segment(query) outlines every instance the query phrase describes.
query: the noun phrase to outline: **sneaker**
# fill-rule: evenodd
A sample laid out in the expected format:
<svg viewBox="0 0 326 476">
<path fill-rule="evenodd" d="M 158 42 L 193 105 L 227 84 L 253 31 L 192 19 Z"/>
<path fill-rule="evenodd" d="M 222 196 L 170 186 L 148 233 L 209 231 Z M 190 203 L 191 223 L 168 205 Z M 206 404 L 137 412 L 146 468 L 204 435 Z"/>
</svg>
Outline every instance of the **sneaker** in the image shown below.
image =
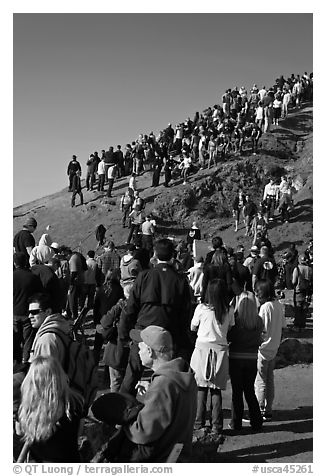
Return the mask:
<svg viewBox="0 0 326 476">
<path fill-rule="evenodd" d="M 183 185 L 186 185 L 186 182 L 184 180 Z"/>
<path fill-rule="evenodd" d="M 268 412 L 264 412 L 262 415 L 263 419 L 263 421 L 267 422 L 271 422 L 272 420 L 272 414 Z"/>
</svg>

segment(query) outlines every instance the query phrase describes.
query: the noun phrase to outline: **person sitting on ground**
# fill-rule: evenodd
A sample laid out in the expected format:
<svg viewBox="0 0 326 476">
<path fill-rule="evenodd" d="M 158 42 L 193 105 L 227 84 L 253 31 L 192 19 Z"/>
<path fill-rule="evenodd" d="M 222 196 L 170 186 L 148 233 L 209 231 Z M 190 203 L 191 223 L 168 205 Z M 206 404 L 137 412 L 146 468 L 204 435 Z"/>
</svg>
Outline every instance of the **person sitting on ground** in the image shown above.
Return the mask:
<svg viewBox="0 0 326 476">
<path fill-rule="evenodd" d="M 167 330 L 159 326 L 151 325 L 142 330 L 134 328 L 129 335 L 137 345 L 140 359 L 144 366 L 154 371 L 147 389 L 140 387 L 140 391 L 144 395 L 142 401 L 143 405 L 134 422 L 123 424 L 121 431 L 121 439 L 118 448 L 107 448 L 107 460 L 120 462 L 165 462 L 175 444 L 179 443 L 184 446 L 178 460 L 184 462 L 189 461 L 192 448 L 192 434 L 196 411 L 197 390 L 194 376 L 185 360 L 180 357 L 174 358 L 172 335 Z M 92 410 L 97 419 L 105 420 L 105 415 L 109 412 L 113 415 L 118 411 L 113 407 L 108 411 L 105 395 L 93 404 Z"/>
<path fill-rule="evenodd" d="M 81 416 L 74 404 L 74 397 L 69 389 L 68 377 L 57 359 L 44 355 L 40 355 L 34 359 L 24 380 L 21 387 L 21 400 L 16 427 L 17 434 L 21 434 L 28 447 L 28 462 L 65 463 L 71 463 L 80 462 L 80 456 L 78 450 L 78 439 Z"/>
</svg>

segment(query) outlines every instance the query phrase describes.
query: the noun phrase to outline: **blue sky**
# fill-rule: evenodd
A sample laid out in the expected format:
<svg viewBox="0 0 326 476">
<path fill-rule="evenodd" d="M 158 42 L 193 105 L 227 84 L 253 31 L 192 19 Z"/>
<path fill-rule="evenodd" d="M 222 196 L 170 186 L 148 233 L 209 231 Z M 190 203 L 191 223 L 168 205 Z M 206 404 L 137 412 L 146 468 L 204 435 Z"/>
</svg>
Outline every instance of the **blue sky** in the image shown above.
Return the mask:
<svg viewBox="0 0 326 476">
<path fill-rule="evenodd" d="M 14 128 L 13 143 L 14 161 L 13 166 L 14 206 L 33 200 L 57 191 L 67 186 L 66 169 L 72 154 L 76 154 L 84 169 L 88 155 L 96 150 L 107 149 L 110 145 L 125 144 L 138 137 L 139 133 L 157 132 L 170 122 L 174 124 L 217 102 L 227 87 L 246 85 L 248 89 L 253 83 L 271 85 L 278 75 L 313 71 L 313 27 L 312 14 L 295 13 L 237 14 L 115 14 L 111 13 L 91 14 L 55 14 L 15 13 L 13 18 L 13 98 Z"/>
</svg>

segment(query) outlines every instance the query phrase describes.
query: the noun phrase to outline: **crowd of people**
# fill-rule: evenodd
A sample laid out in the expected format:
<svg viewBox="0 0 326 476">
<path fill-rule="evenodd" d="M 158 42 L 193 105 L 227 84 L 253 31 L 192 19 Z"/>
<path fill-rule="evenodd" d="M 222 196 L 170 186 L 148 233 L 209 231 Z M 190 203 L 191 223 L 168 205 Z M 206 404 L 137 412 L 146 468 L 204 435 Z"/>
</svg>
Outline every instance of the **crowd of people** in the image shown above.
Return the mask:
<svg viewBox="0 0 326 476">
<path fill-rule="evenodd" d="M 168 187 L 172 179 L 182 177 L 185 185 L 189 175 L 207 167 L 209 169 L 233 156 L 243 156 L 247 151 L 255 155 L 259 152 L 261 135 L 274 131 L 274 126 L 279 126 L 279 121 L 286 118 L 291 107 L 301 108 L 303 101 L 311 101 L 313 93 L 313 73 L 301 75 L 292 75 L 286 79 L 281 75 L 270 88 L 258 87 L 255 83 L 249 91 L 244 87 L 227 88 L 221 99 L 222 105 L 216 104 L 207 108 L 200 114 L 196 112 L 193 119 L 187 118 L 187 120 L 172 127 L 171 123 L 156 135 L 152 131 L 148 134 L 140 134 L 138 139 L 127 144 L 124 152 L 119 144 L 115 149 L 111 145 L 108 150 L 101 150 L 101 155 L 96 151 L 90 155 L 86 163 L 86 190 L 103 191 L 107 184 L 106 194 L 110 198 L 115 179 L 127 176 L 136 177 L 149 170 L 153 171 L 152 186 L 158 187 L 161 173 L 164 173 L 164 186 Z M 69 181 L 69 191 L 73 192 L 71 206 L 75 206 L 75 196 L 79 193 L 81 204 L 83 204 L 83 196 L 80 183 L 81 165 L 74 154 L 67 170 Z"/>
<path fill-rule="evenodd" d="M 120 146 L 102 152 L 102 158 L 93 153 L 87 164 L 86 188 L 92 190 L 97 179 L 99 191 L 107 184 L 110 197 L 116 176 L 131 175 L 127 192 L 121 197 L 122 227 L 130 227 L 127 241 L 117 246 L 105 237 L 106 229 L 102 224 L 95 229 L 98 247 L 85 255 L 53 240 L 56 232 L 48 225 L 37 244 L 33 235 L 38 226 L 34 217 L 27 218 L 23 227 L 14 237 L 13 288 L 14 437 L 21 453 L 13 456 L 19 461 L 66 463 L 80 461 L 78 441 L 84 419 L 91 410 L 94 417 L 116 429 L 109 438 L 102 457 L 109 462 L 166 462 L 176 444 L 182 445 L 179 461 L 190 461 L 193 433 L 205 428 L 220 441 L 225 433 L 222 396 L 229 379 L 232 387 L 231 419 L 228 424 L 230 434 L 241 432 L 245 418 L 243 396 L 247 402 L 249 423 L 253 432 L 263 432 L 265 422 L 273 420 L 274 381 L 273 372 L 283 329 L 286 325 L 282 290 L 293 290 L 294 319 L 292 329 L 298 331 L 305 329 L 312 293 L 313 241 L 301 255 L 294 244 L 284 253 L 280 262 L 276 262 L 268 232 L 277 208 L 285 222 L 289 219 L 288 212 L 292 205 L 291 185 L 285 176 L 278 185 L 272 178 L 264 189 L 261 203 L 257 206 L 241 188 L 233 203 L 236 233 L 243 219 L 247 236 L 252 236 L 252 244 L 247 251 L 241 244 L 234 250 L 217 235 L 212 239 L 211 249 L 200 253 L 196 251 L 196 242 L 202 238 L 198 223 L 194 222 L 184 238 L 177 243 L 165 237 L 158 237 L 156 220 L 145 211 L 146 203 L 137 190 L 136 176 L 152 161 L 154 186 L 157 186 L 156 164 L 164 166 L 181 154 L 184 170 L 198 159 L 200 168 L 215 163 L 217 148 L 208 145 L 225 135 L 233 146 L 234 132 L 251 124 L 252 130 L 268 132 L 273 116 L 276 126 L 280 112 L 266 110 L 280 108 L 284 118 L 287 113 L 287 93 L 299 108 L 303 99 L 311 99 L 313 77 L 306 74 L 300 77 L 279 78 L 274 87 L 264 93 L 255 86 L 248 97 L 244 88 L 229 90 L 223 96 L 223 107 L 216 106 L 172 129 L 171 125 L 156 138 L 153 133 L 142 136 L 123 153 Z M 73 207 L 77 193 L 83 202 L 80 180 L 81 167 L 75 155 L 68 168 Z M 104 385 L 109 393 L 96 397 L 98 370 L 101 363 L 104 367 Z M 90 347 L 84 339 L 85 319 L 91 320 L 95 334 Z M 229 134 L 222 130 L 227 122 L 235 126 Z M 239 154 L 243 149 L 240 139 L 237 145 Z M 263 108 L 261 124 L 257 111 Z M 165 175 L 167 187 L 172 176 Z M 221 155 L 225 158 L 229 144 Z M 182 172 L 186 182 L 188 173 Z"/>
<path fill-rule="evenodd" d="M 295 314 L 293 329 L 300 330 L 305 327 L 312 290 L 313 241 L 301 256 L 292 244 L 280 263 L 276 263 L 272 246 L 266 234 L 247 254 L 241 245 L 234 249 L 224 245 L 220 237 L 212 238 L 212 250 L 201 256 L 193 254 L 193 243 L 201 235 L 197 224 L 193 223 L 186 238 L 177 245 L 165 237 L 149 244 L 147 239 L 126 245 L 126 252 L 121 256 L 113 242 L 104 241 L 104 252 L 89 250 L 86 257 L 52 241 L 48 233 L 43 234 L 37 247 L 32 237 L 37 225 L 35 219 L 29 218 L 14 240 L 14 385 L 21 389 L 15 409 L 16 430 L 28 444 L 31 461 L 78 461 L 77 441 L 80 423 L 93 402 L 96 418 L 107 423 L 120 425 L 116 435 L 109 441 L 105 454 L 109 461 L 165 461 L 175 442 L 183 444 L 182 461 L 189 459 L 193 432 L 207 426 L 217 438 L 223 438 L 225 427 L 223 420 L 222 393 L 230 378 L 232 389 L 232 415 L 228 430 L 234 433 L 241 431 L 244 416 L 243 394 L 246 399 L 252 431 L 262 431 L 264 421 L 271 421 L 274 394 L 273 369 L 285 322 L 281 289 L 292 289 Z M 95 333 L 92 349 L 88 357 L 95 369 L 102 359 L 111 400 L 88 400 L 88 406 L 83 404 L 87 391 L 70 382 L 68 359 L 72 359 L 73 328 L 81 332 L 86 315 L 92 316 Z M 115 418 L 120 408 L 134 410 L 133 419 Z M 206 410 L 209 392 L 211 409 Z M 151 376 L 146 375 L 145 367 L 152 370 Z"/>
</svg>

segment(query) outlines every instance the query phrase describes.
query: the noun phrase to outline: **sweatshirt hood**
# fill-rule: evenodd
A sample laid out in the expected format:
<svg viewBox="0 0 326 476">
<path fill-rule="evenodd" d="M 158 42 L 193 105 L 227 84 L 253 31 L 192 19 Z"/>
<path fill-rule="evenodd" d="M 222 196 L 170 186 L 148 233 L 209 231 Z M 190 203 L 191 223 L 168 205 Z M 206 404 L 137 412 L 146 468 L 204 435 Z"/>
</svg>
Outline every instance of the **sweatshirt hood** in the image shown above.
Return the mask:
<svg viewBox="0 0 326 476">
<path fill-rule="evenodd" d="M 179 357 L 163 364 L 155 371 L 151 379 L 154 380 L 156 376 L 163 375 L 168 377 L 172 380 L 184 391 L 188 391 L 190 386 L 193 385 L 196 387 L 196 383 L 194 377 L 194 375 L 189 365 L 183 358 Z"/>
<path fill-rule="evenodd" d="M 52 242 L 51 238 L 49 234 L 43 234 L 40 239 L 39 241 L 39 245 L 43 245 L 50 246 Z"/>
<path fill-rule="evenodd" d="M 131 262 L 134 258 L 133 256 L 125 255 L 122 258 L 122 265 L 127 265 L 131 263 Z"/>
<path fill-rule="evenodd" d="M 68 335 L 70 333 L 71 327 L 71 323 L 64 318 L 61 314 L 57 313 L 55 314 L 49 315 L 44 321 L 38 331 L 39 332 L 49 331 L 49 330 L 54 328 L 58 329 Z"/>
</svg>

